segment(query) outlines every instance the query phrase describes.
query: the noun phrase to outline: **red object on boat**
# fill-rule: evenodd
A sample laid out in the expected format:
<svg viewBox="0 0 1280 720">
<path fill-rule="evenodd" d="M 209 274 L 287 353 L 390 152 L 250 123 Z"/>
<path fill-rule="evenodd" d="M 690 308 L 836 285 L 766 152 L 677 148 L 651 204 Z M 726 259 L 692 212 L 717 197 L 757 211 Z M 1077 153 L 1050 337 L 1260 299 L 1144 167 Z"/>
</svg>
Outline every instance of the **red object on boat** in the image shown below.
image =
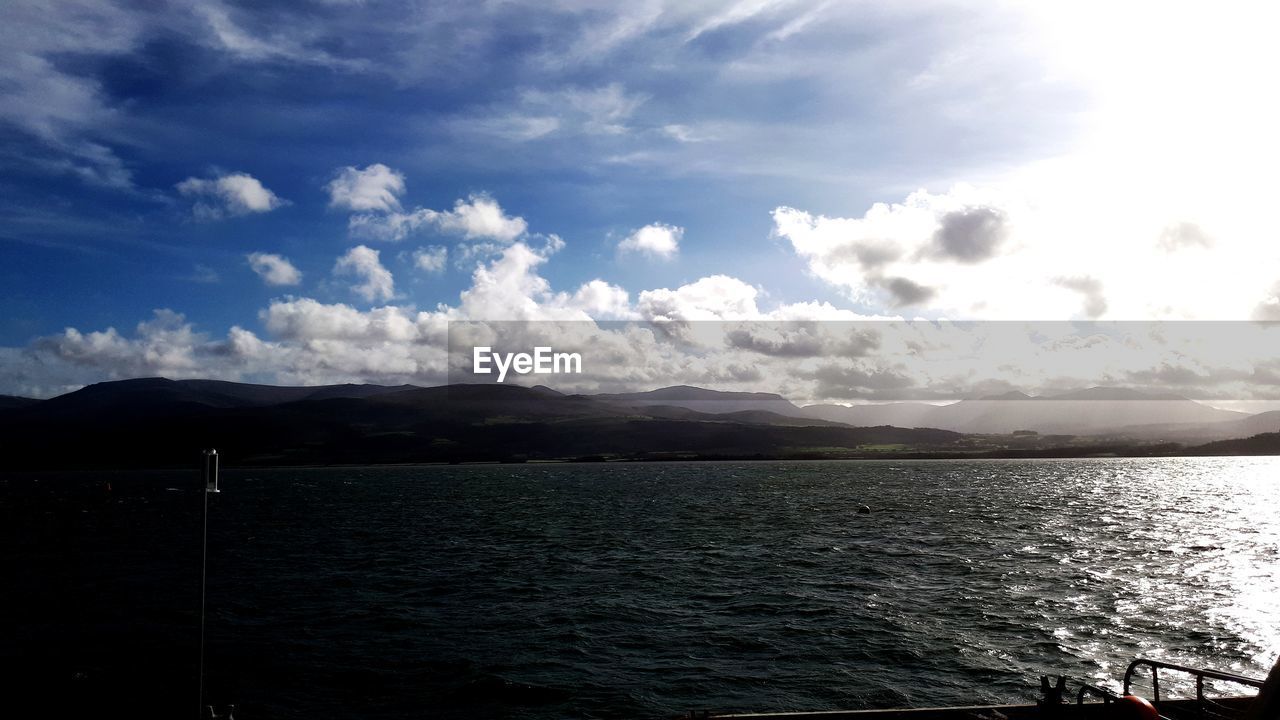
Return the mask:
<svg viewBox="0 0 1280 720">
<path fill-rule="evenodd" d="M 1116 713 L 1115 717 L 1125 720 L 1159 720 L 1160 716 L 1155 707 L 1147 700 L 1141 697 L 1133 695 L 1125 695 L 1115 703 Z"/>
</svg>

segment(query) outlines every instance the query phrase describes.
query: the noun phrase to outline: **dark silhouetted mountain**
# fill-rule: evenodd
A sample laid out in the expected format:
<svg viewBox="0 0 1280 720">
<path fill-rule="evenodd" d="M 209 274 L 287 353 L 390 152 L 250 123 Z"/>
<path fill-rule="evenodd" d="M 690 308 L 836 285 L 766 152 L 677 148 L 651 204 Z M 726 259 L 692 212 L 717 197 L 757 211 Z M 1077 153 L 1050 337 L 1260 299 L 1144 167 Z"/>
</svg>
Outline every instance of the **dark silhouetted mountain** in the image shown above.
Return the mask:
<svg viewBox="0 0 1280 720">
<path fill-rule="evenodd" d="M 10 468 L 192 466 L 203 447 L 217 447 L 228 465 L 494 461 L 610 457 L 635 459 L 685 457 L 829 457 L 885 448 L 948 450 L 961 436 L 953 432 L 882 427 L 858 428 L 755 409 L 714 415 L 669 405 L 637 406 L 592 396 L 559 394 L 553 391 L 495 384 L 400 389 L 351 386 L 346 391 L 306 392 L 302 389 L 150 379 L 100 384 L 0 416 L 0 435 L 6 438 L 5 462 Z M 280 402 L 298 394 L 304 399 Z"/>
<path fill-rule="evenodd" d="M 29 417 L 66 417 L 89 418 L 149 415 L 184 415 L 205 410 L 268 406 L 310 399 L 345 397 L 358 398 L 402 391 L 415 386 L 347 385 L 288 387 L 247 384 L 209 380 L 171 380 L 163 378 L 143 378 L 93 384 L 76 391 L 41 402 L 23 411 Z"/>
<path fill-rule="evenodd" d="M 26 407 L 42 402 L 37 399 L 24 397 L 5 395 L 0 395 L 0 411 L 5 410 Z"/>
<path fill-rule="evenodd" d="M 1275 455 L 1280 454 L 1280 432 L 1271 432 L 1255 435 L 1247 438 L 1226 440 L 1213 442 L 1189 449 L 1188 453 L 1192 454 L 1215 455 Z"/>
</svg>

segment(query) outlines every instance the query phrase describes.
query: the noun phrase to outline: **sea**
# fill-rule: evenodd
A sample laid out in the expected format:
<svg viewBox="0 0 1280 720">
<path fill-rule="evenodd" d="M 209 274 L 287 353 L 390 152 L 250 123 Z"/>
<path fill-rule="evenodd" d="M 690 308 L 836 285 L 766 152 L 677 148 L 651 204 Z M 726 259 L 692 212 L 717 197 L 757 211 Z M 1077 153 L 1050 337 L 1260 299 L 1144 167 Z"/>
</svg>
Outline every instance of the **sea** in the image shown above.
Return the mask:
<svg viewBox="0 0 1280 720">
<path fill-rule="evenodd" d="M 195 718 L 205 703 L 239 718 L 670 718 L 694 712 L 794 711 L 1034 702 L 1042 675 L 1059 675 L 1116 689 L 1130 659 L 1144 657 L 1264 677 L 1280 651 L 1280 458 L 1110 458 L 1061 460 L 628 463 L 224 469 L 218 494 L 205 494 L 197 471 L 6 474 L 0 477 L 0 659 L 7 709 L 27 707 L 34 717 Z M 1161 677 L 1162 693 L 1186 693 L 1189 686 L 1172 674 Z"/>
</svg>

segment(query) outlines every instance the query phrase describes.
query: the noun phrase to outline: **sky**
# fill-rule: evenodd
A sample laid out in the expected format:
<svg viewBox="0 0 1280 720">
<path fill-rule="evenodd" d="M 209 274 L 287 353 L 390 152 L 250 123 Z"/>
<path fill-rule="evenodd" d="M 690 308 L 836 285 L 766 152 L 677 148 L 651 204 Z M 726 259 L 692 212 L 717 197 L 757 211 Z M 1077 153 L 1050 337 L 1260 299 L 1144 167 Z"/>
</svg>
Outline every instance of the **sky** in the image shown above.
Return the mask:
<svg viewBox="0 0 1280 720">
<path fill-rule="evenodd" d="M 439 382 L 446 324 L 461 320 L 607 320 L 1230 321 L 1280 320 L 1280 250 L 1274 217 L 1280 103 L 1272 76 L 1280 51 L 1269 35 L 1280 11 L 1257 3 L 874 3 L 794 0 L 725 2 L 257 2 L 10 2 L 0 11 L 0 393 L 46 397 L 104 380 L 143 376 L 206 377 L 281 384 Z M 764 382 L 690 367 L 678 379 L 727 388 Z M 1265 343 L 1230 370 L 1269 379 Z M 851 371 L 882 371 L 889 358 L 847 357 Z M 1178 386 L 1202 397 L 1222 397 L 1221 387 L 1206 379 Z M 1222 367 L 1200 357 L 1188 377 L 1211 378 Z M 856 383 L 825 397 L 873 396 Z M 821 400 L 815 385 L 794 392 Z"/>
</svg>

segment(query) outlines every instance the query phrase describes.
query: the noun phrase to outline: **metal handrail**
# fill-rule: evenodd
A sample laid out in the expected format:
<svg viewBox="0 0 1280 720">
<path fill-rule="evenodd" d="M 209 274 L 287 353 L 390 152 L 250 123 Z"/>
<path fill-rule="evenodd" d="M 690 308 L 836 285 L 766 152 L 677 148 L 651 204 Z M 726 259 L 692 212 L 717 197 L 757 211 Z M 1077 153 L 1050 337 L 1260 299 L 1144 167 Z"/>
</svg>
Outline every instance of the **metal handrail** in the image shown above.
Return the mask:
<svg viewBox="0 0 1280 720">
<path fill-rule="evenodd" d="M 1152 659 L 1139 658 L 1131 662 L 1125 673 L 1123 685 L 1125 695 L 1129 695 L 1134 674 L 1139 667 L 1146 666 L 1151 668 L 1153 703 L 1160 703 L 1159 669 L 1164 669 L 1189 674 L 1195 677 L 1196 689 L 1196 712 L 1198 718 L 1205 718 L 1207 714 L 1216 716 L 1216 713 L 1206 713 L 1204 691 L 1204 684 L 1206 679 L 1222 680 L 1262 689 L 1264 680 L 1218 670 L 1194 668 Z"/>
</svg>

